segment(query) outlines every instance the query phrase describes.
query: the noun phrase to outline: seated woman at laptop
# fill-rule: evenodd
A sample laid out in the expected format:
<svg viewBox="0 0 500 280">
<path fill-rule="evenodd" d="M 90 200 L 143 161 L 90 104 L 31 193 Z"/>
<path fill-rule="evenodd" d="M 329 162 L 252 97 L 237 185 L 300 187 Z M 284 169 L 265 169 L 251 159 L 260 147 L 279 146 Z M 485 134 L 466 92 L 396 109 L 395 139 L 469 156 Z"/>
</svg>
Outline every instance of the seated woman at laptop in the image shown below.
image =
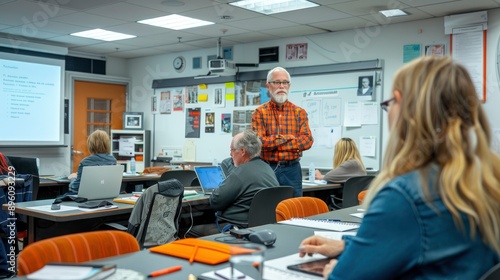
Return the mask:
<svg viewBox="0 0 500 280">
<path fill-rule="evenodd" d="M 315 170 L 315 179 L 320 180 L 324 180 L 329 182 L 342 183 L 348 179 L 355 176 L 362 176 L 367 175 L 366 170 L 363 163 L 355 142 L 349 138 L 341 138 L 336 144 L 335 146 L 333 162 L 333 169 L 323 176 L 319 170 Z"/>
<path fill-rule="evenodd" d="M 68 176 L 68 179 L 70 179 L 69 190 L 69 194 L 77 194 L 80 184 L 82 170 L 84 166 L 95 166 L 112 165 L 116 165 L 117 162 L 113 155 L 111 155 L 110 137 L 105 131 L 101 130 L 96 130 L 90 135 L 87 140 L 87 144 L 90 155 L 82 160 L 79 165 L 77 173 L 73 173 Z"/>
<path fill-rule="evenodd" d="M 477 279 L 500 261 L 500 171 L 500 159 L 491 149 L 492 133 L 473 82 L 465 67 L 455 62 L 449 57 L 425 56 L 406 64 L 395 75 L 391 98 L 381 103 L 382 109 L 388 112 L 388 121 L 390 133 L 381 173 L 373 181 L 364 200 L 367 209 L 356 236 L 343 236 L 343 240 L 334 240 L 315 236 L 305 239 L 300 245 L 300 256 L 317 253 L 330 257 L 339 256 L 324 267 L 323 276 L 331 280 L 336 279 Z"/>
</svg>

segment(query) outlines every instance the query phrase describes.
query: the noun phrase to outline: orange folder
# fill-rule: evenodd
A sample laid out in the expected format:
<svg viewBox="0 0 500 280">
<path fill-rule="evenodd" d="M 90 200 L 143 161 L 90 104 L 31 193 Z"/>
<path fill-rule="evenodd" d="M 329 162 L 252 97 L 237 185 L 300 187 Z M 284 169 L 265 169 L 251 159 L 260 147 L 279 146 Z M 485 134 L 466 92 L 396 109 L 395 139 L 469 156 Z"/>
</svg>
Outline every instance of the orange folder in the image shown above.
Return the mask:
<svg viewBox="0 0 500 280">
<path fill-rule="evenodd" d="M 150 248 L 151 252 L 163 254 L 181 258 L 188 259 L 191 263 L 195 261 L 206 264 L 214 265 L 227 262 L 232 254 L 241 254 L 255 251 L 252 249 L 248 249 L 236 246 L 232 246 L 225 244 L 213 241 L 190 238 L 177 240 L 170 243 Z"/>
</svg>

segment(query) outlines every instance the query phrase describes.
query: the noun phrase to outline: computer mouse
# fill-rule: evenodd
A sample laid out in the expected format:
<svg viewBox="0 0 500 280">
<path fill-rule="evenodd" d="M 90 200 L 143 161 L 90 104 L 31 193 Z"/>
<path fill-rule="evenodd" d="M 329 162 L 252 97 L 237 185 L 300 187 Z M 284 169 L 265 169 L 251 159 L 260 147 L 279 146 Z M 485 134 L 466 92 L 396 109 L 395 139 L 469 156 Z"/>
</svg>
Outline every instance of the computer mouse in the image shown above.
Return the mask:
<svg viewBox="0 0 500 280">
<path fill-rule="evenodd" d="M 59 203 L 53 203 L 51 206 L 51 210 L 60 210 L 61 207 Z"/>
<path fill-rule="evenodd" d="M 275 232 L 271 230 L 263 229 L 265 230 L 260 230 L 252 233 L 248 236 L 248 240 L 252 242 L 262 244 L 268 246 L 272 246 L 275 242 L 277 237 Z"/>
</svg>

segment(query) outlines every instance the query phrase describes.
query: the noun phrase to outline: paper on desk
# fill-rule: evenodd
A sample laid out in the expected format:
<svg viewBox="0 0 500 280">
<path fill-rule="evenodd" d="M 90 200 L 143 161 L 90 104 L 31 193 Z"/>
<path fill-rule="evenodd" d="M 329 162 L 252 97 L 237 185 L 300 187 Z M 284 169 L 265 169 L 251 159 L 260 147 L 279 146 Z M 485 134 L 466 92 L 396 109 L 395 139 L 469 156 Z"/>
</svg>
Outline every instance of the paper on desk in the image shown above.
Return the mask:
<svg viewBox="0 0 500 280">
<path fill-rule="evenodd" d="M 287 266 L 306 262 L 326 258 L 318 253 L 311 257 L 307 256 L 302 258 L 300 258 L 298 253 L 287 256 L 267 261 L 264 262 L 264 279 L 276 279 L 299 280 L 309 280 L 324 279 L 321 277 L 294 271 L 287 269 Z"/>
<path fill-rule="evenodd" d="M 324 231 L 314 231 L 314 235 L 320 236 L 331 239 L 338 240 L 342 240 L 342 236 L 345 235 L 350 235 L 355 236 L 356 234 L 356 232 L 342 232 Z"/>
<path fill-rule="evenodd" d="M 95 208 L 78 208 L 78 210 L 86 212 L 90 212 L 103 210 L 107 210 L 117 208 L 119 207 L 115 205 L 109 205 L 111 206 L 107 206 Z"/>
<path fill-rule="evenodd" d="M 355 217 L 363 219 L 362 218 L 364 217 L 364 213 L 354 213 L 350 214 L 350 215 Z"/>
<path fill-rule="evenodd" d="M 226 268 L 218 270 L 217 271 L 220 275 L 227 276 L 225 277 L 221 277 L 215 274 L 216 271 L 210 271 L 202 274 L 202 276 L 207 277 L 210 279 L 217 280 L 224 280 L 229 279 L 230 275 L 230 267 L 226 267 Z M 243 277 L 240 279 L 250 280 L 254 280 L 254 278 L 247 276 L 240 272 L 239 270 L 235 269 L 235 273 L 238 275 L 242 275 Z"/>
<path fill-rule="evenodd" d="M 51 210 L 51 205 L 49 204 L 50 205 L 35 206 L 25 207 L 32 210 L 34 210 L 48 212 L 62 212 L 66 211 L 79 210 L 79 208 L 74 206 L 70 206 L 62 205 L 60 206 L 60 210 Z"/>
<path fill-rule="evenodd" d="M 51 280 L 65 279 L 66 280 L 73 280 L 86 279 L 91 273 L 94 268 L 90 266 L 66 266 L 50 265 L 46 265 L 41 269 L 27 276 L 28 279 Z"/>
</svg>

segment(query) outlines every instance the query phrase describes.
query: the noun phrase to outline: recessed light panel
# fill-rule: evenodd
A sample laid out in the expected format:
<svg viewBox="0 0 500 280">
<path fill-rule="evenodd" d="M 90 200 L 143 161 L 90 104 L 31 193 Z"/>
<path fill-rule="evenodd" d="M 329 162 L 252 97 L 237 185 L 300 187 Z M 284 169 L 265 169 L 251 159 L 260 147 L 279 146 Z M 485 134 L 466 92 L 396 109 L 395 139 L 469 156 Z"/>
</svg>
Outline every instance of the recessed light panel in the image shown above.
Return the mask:
<svg viewBox="0 0 500 280">
<path fill-rule="evenodd" d="M 303 9 L 313 7 L 319 6 L 320 5 L 304 0 L 245 0 L 229 3 L 231 5 L 268 15 L 273 14 L 291 11 Z"/>
<path fill-rule="evenodd" d="M 98 40 L 109 41 L 113 41 L 132 38 L 134 38 L 137 36 L 110 31 L 105 30 L 101 29 L 92 29 L 94 30 L 89 30 L 70 34 L 70 35 L 75 36 L 89 38 Z"/>
<path fill-rule="evenodd" d="M 390 18 L 388 17 L 393 17 L 404 16 L 408 15 L 407 13 L 399 9 L 393 9 L 389 10 L 382 10 L 378 12 L 384 15 L 384 16 Z"/>
<path fill-rule="evenodd" d="M 176 30 L 181 30 L 191 28 L 208 25 L 214 24 L 213 22 L 205 21 L 193 18 L 183 16 L 175 14 L 171 15 L 138 21 L 138 23 L 146 24 L 155 26 L 165 28 Z"/>
</svg>

